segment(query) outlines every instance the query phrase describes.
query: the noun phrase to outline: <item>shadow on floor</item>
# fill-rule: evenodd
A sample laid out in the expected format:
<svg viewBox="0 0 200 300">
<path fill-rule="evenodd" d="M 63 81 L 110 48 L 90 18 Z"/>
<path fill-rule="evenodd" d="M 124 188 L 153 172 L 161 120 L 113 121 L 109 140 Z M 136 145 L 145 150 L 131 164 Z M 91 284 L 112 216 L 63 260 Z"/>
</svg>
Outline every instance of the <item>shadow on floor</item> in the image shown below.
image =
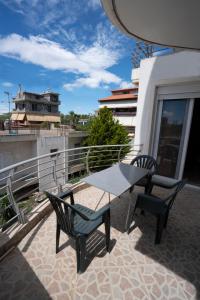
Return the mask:
<svg viewBox="0 0 200 300">
<path fill-rule="evenodd" d="M 157 245 L 154 244 L 156 228 L 156 221 L 155 217 L 146 213 L 145 216 L 138 214 L 134 217 L 135 223 L 132 229 L 130 230 L 131 234 L 134 234 L 134 229 L 137 225 L 142 233 L 142 235 L 136 245 L 135 249 L 144 255 L 152 259 L 182 278 L 186 280 L 195 286 L 197 295 L 196 294 L 196 299 L 200 299 L 200 238 L 199 240 L 200 232 L 200 221 L 199 217 L 200 207 L 200 199 L 199 192 L 194 190 L 191 191 L 185 188 L 178 196 L 172 209 L 169 218 L 167 227 L 163 232 L 161 244 Z"/>
<path fill-rule="evenodd" d="M 86 247 L 86 255 L 85 260 L 82 265 L 82 272 L 85 272 L 93 260 L 94 258 L 98 257 L 103 259 L 107 253 L 106 246 L 105 234 L 99 231 L 95 231 L 87 240 Z M 75 241 L 73 239 L 69 239 L 69 240 L 60 246 L 59 251 L 61 251 L 67 247 L 70 246 L 76 251 Z M 110 241 L 110 247 L 109 251 L 110 253 L 113 249 L 116 243 L 116 240 L 114 239 Z"/>
<path fill-rule="evenodd" d="M 47 220 L 48 216 L 44 218 L 43 218 L 37 225 L 33 230 L 31 233 L 31 234 L 25 245 L 22 250 L 22 252 L 26 252 L 29 248 L 31 245 L 31 244 L 38 232 L 41 228 L 45 222 Z"/>
<path fill-rule="evenodd" d="M 16 247 L 3 261 L 1 261 L 0 268 L 0 300 L 10 300 L 14 299 L 27 300 L 27 299 L 32 300 L 50 300 L 51 298 L 45 288 L 40 281 L 23 256 Z"/>
</svg>

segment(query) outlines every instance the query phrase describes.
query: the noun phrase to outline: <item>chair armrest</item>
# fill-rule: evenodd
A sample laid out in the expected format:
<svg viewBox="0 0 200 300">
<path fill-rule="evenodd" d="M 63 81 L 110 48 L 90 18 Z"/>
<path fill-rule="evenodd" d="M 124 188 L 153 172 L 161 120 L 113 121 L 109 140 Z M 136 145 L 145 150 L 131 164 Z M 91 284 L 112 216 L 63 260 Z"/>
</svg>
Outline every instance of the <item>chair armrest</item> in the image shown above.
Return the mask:
<svg viewBox="0 0 200 300">
<path fill-rule="evenodd" d="M 137 200 L 137 206 L 142 209 L 147 210 L 153 213 L 159 212 L 161 208 L 164 208 L 165 206 L 165 201 L 162 199 L 158 197 L 151 195 L 143 194 L 139 194 Z"/>
<path fill-rule="evenodd" d="M 77 207 L 78 206 L 72 205 L 72 206 L 68 204 L 71 208 L 73 210 L 82 218 L 87 221 L 94 221 L 101 217 L 102 216 L 108 211 L 110 210 L 110 207 L 108 205 L 104 207 L 103 207 L 96 212 L 94 212 L 94 213 L 90 215 L 86 215 L 86 214 L 82 212 L 82 210 Z M 63 200 L 62 201 L 65 203 Z"/>
<path fill-rule="evenodd" d="M 108 205 L 107 205 L 103 207 L 90 216 L 89 219 L 90 221 L 94 221 L 98 219 L 98 218 L 102 216 L 107 212 L 110 210 L 110 206 Z"/>
<path fill-rule="evenodd" d="M 74 204 L 73 191 L 69 189 L 66 190 L 66 191 L 58 193 L 57 196 L 58 197 L 61 199 L 66 199 L 64 198 L 70 197 L 70 202 L 72 206 Z"/>
</svg>

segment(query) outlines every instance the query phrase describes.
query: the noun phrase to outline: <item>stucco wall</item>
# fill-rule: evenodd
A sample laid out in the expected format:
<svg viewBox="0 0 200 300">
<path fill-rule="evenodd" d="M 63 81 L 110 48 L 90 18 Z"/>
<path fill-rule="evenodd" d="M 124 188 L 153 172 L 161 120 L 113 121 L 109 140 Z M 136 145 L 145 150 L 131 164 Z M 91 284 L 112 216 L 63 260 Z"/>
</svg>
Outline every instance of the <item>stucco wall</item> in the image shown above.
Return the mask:
<svg viewBox="0 0 200 300">
<path fill-rule="evenodd" d="M 33 157 L 37 155 L 36 148 L 36 141 L 22 141 L 20 142 L 14 141 L 12 142 L 0 142 L 0 169 L 1 169 L 10 165 Z"/>
<path fill-rule="evenodd" d="M 188 51 L 184 51 L 173 54 L 159 57 L 155 57 L 143 60 L 141 62 L 139 73 L 139 80 L 138 103 L 137 110 L 136 123 L 135 144 L 143 144 L 143 153 L 149 153 L 152 136 L 152 121 L 155 116 L 154 105 L 155 100 L 156 96 L 156 88 L 160 86 L 167 85 L 171 85 L 183 83 L 191 83 L 196 81 L 200 81 L 200 53 L 196 52 Z M 134 69 L 133 71 L 132 78 L 134 78 Z"/>
</svg>

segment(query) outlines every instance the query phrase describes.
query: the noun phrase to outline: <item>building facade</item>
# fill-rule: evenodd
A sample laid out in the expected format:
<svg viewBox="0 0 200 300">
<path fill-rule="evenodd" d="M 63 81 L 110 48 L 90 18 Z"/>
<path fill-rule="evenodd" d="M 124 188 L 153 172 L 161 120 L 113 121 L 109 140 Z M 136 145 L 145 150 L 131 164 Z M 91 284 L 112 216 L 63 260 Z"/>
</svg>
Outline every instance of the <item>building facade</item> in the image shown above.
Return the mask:
<svg viewBox="0 0 200 300">
<path fill-rule="evenodd" d="M 132 81 L 139 81 L 138 92 L 138 101 L 140 104 L 137 111 L 137 125 L 135 135 L 135 144 L 143 144 L 143 153 L 152 155 L 156 158 L 159 165 L 159 174 L 180 179 L 187 178 L 189 184 L 200 185 L 200 144 L 198 136 L 198 131 L 200 127 L 200 53 L 189 51 L 182 51 L 171 54 L 142 60 L 139 69 L 133 69 L 132 76 Z"/>
<path fill-rule="evenodd" d="M 14 104 L 15 104 L 15 108 L 12 112 L 11 116 L 11 120 L 18 126 L 22 125 L 39 125 L 44 122 L 53 123 L 60 123 L 60 118 L 59 105 L 60 103 L 59 98 L 59 94 L 52 92 L 47 92 L 40 94 L 27 92 L 23 91 L 19 91 L 17 95 L 13 100 Z"/>
<path fill-rule="evenodd" d="M 138 86 L 136 81 L 133 88 L 131 88 L 114 90 L 112 91 L 112 95 L 105 98 L 99 99 L 99 106 L 100 108 L 105 107 L 105 106 L 111 110 L 114 118 L 127 129 L 130 135 L 134 135 L 135 131 L 136 123 L 137 103 L 138 93 Z"/>
</svg>

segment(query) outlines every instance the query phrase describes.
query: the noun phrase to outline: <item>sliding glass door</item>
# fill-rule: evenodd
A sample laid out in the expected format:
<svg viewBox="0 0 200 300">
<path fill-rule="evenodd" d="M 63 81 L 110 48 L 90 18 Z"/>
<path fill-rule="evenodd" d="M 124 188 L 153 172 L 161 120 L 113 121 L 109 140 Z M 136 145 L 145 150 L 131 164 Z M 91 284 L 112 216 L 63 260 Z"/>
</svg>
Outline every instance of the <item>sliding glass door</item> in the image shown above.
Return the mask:
<svg viewBox="0 0 200 300">
<path fill-rule="evenodd" d="M 184 138 L 184 134 L 186 126 L 187 115 L 189 100 L 185 99 L 172 99 L 168 100 L 159 101 L 159 112 L 157 128 L 157 144 L 155 148 L 157 153 L 157 160 L 159 167 L 158 173 L 161 175 L 170 177 L 177 178 L 180 165 L 182 151 L 183 149 Z"/>
</svg>

